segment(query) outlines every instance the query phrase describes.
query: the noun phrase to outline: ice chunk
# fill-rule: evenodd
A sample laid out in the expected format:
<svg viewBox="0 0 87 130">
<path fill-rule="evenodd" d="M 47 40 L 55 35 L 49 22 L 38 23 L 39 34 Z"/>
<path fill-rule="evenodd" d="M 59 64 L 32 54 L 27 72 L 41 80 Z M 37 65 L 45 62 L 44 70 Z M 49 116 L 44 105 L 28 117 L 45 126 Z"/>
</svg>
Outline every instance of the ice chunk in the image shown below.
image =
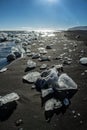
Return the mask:
<svg viewBox="0 0 87 130">
<path fill-rule="evenodd" d="M 7 61 L 10 62 L 16 59 L 16 58 L 15 54 L 12 54 L 12 53 L 7 56 Z"/>
<path fill-rule="evenodd" d="M 57 76 L 58 72 L 55 67 L 53 68 L 52 68 L 48 70 L 42 72 L 41 77 L 42 78 L 37 79 L 36 84 L 35 83 L 37 90 L 41 91 L 41 89 L 52 87 L 53 87 L 57 84 L 56 83 L 58 84 L 58 74 Z"/>
<path fill-rule="evenodd" d="M 47 68 L 47 64 L 42 64 L 40 68 L 42 70 Z"/>
<path fill-rule="evenodd" d="M 11 49 L 11 51 L 12 53 L 17 52 L 19 52 L 19 49 L 18 48 L 13 46 Z"/>
<path fill-rule="evenodd" d="M 87 65 L 87 57 L 84 57 L 80 59 L 80 63 L 86 65 Z"/>
<path fill-rule="evenodd" d="M 56 83 L 58 80 L 58 72 L 55 67 L 48 70 L 49 71 L 50 71 L 49 75 L 45 77 L 46 81 L 48 84 L 52 84 L 52 85 Z"/>
<path fill-rule="evenodd" d="M 45 111 L 47 111 L 57 109 L 62 107 L 62 103 L 58 100 L 58 102 L 56 99 L 52 98 L 48 100 L 45 104 Z"/>
<path fill-rule="evenodd" d="M 2 68 L 1 70 L 0 68 L 0 73 L 7 71 L 7 68 Z"/>
<path fill-rule="evenodd" d="M 51 61 L 50 56 L 41 56 L 38 60 L 42 62 L 43 61 L 50 61 L 50 59 Z"/>
<path fill-rule="evenodd" d="M 66 90 L 73 89 L 77 89 L 77 85 L 68 75 L 64 73 L 65 74 L 61 74 L 59 77 L 58 82 L 58 90 Z"/>
<path fill-rule="evenodd" d="M 36 67 L 36 63 L 31 60 L 28 60 L 27 63 L 27 67 L 30 68 L 35 68 Z"/>
<path fill-rule="evenodd" d="M 47 88 L 49 89 L 43 89 L 41 90 L 41 94 L 42 98 L 43 98 L 48 95 L 53 93 L 54 92 L 52 88 Z"/>
<path fill-rule="evenodd" d="M 28 75 L 23 76 L 23 80 L 28 81 L 26 82 L 32 83 L 36 82 L 37 79 L 40 78 L 40 73 L 38 72 L 32 72 L 30 73 L 26 74 Z"/>
<path fill-rule="evenodd" d="M 19 98 L 18 94 L 13 92 L 13 93 L 8 94 L 4 96 L 0 97 L 0 106 L 1 106 L 7 103 L 18 100 Z"/>
<path fill-rule="evenodd" d="M 38 51 L 41 53 L 39 54 L 46 54 L 48 52 L 44 49 L 46 48 L 41 47 L 39 49 L 38 47 Z"/>
<path fill-rule="evenodd" d="M 32 59 L 36 59 L 40 57 L 40 54 L 39 53 L 35 53 L 32 55 Z"/>
</svg>

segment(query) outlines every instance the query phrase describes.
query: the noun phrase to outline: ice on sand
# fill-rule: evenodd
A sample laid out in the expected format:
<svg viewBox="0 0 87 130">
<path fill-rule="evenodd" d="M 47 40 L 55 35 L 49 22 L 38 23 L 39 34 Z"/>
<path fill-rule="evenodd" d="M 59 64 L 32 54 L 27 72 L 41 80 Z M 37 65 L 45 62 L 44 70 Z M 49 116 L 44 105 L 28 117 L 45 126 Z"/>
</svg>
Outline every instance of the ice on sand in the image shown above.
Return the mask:
<svg viewBox="0 0 87 130">
<path fill-rule="evenodd" d="M 84 57 L 80 59 L 80 63 L 84 65 L 87 65 L 87 57 Z"/>
<path fill-rule="evenodd" d="M 13 92 L 13 93 L 8 94 L 4 96 L 1 96 L 0 99 L 0 106 L 4 105 L 4 104 L 18 100 L 20 98 L 17 93 Z"/>
<path fill-rule="evenodd" d="M 40 73 L 38 72 L 32 72 L 30 73 L 26 74 L 28 75 L 23 76 L 23 80 L 28 81 L 26 82 L 32 83 L 36 82 L 37 79 L 40 78 Z"/>
<path fill-rule="evenodd" d="M 7 68 L 2 68 L 1 70 L 0 68 L 0 73 L 7 71 Z"/>
<path fill-rule="evenodd" d="M 47 111 L 57 109 L 62 107 L 62 105 L 61 101 L 57 100 L 53 98 L 49 99 L 45 104 L 45 111 Z"/>
<path fill-rule="evenodd" d="M 64 73 L 65 74 L 61 74 L 59 77 L 58 82 L 58 90 L 66 90 L 73 89 L 77 89 L 77 85 L 68 75 Z"/>
</svg>

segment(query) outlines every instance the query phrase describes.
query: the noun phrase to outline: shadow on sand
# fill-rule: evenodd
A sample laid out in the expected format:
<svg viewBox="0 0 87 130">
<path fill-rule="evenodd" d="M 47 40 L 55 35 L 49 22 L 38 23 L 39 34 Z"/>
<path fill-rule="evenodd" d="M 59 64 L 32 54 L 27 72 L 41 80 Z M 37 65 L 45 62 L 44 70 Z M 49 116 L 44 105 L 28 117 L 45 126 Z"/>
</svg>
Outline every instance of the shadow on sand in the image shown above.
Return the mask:
<svg viewBox="0 0 87 130">
<path fill-rule="evenodd" d="M 46 98 L 41 98 L 42 105 L 43 107 L 43 105 L 48 99 L 53 98 L 54 98 L 61 101 L 62 105 L 62 107 L 54 109 L 54 110 L 45 111 L 44 113 L 46 121 L 49 123 L 51 120 L 54 114 L 59 115 L 60 113 L 65 114 L 66 110 L 68 109 L 71 104 L 71 98 L 75 95 L 78 90 L 73 90 L 75 89 L 71 90 L 65 90 L 59 91 L 55 90 L 54 92 L 55 93 L 51 95 L 51 94 L 45 97 Z M 64 99 L 68 99 L 69 103 L 68 105 L 64 104 Z"/>
<path fill-rule="evenodd" d="M 9 103 L 3 105 L 3 106 L 0 107 L 0 121 L 4 121 L 8 119 L 9 118 L 16 108 L 17 107 L 17 103 L 14 101 Z"/>
<path fill-rule="evenodd" d="M 25 68 L 25 72 L 27 72 L 32 70 L 36 67 L 31 68 L 27 67 Z"/>
</svg>

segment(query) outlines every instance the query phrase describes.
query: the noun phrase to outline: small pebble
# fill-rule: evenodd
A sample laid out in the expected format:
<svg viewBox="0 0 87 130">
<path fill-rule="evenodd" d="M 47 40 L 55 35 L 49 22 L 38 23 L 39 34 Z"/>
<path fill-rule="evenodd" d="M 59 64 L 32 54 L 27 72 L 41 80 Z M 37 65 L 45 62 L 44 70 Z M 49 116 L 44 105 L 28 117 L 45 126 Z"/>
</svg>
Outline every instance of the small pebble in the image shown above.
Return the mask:
<svg viewBox="0 0 87 130">
<path fill-rule="evenodd" d="M 74 118 L 77 118 L 76 114 L 75 116 L 74 114 Z"/>
<path fill-rule="evenodd" d="M 36 115 L 32 116 L 36 119 L 39 117 Z"/>
<path fill-rule="evenodd" d="M 80 123 L 81 124 L 84 122 L 81 120 Z"/>
<path fill-rule="evenodd" d="M 54 128 L 55 127 L 58 125 L 54 124 Z"/>
<path fill-rule="evenodd" d="M 59 120 L 57 117 L 57 122 Z"/>
<path fill-rule="evenodd" d="M 86 74 L 84 72 L 80 74 L 82 75 L 82 76 Z"/>
<path fill-rule="evenodd" d="M 86 97 L 82 99 L 84 100 L 82 101 L 87 101 L 87 97 Z"/>
<path fill-rule="evenodd" d="M 52 49 L 53 52 L 56 52 L 56 49 Z"/>
<path fill-rule="evenodd" d="M 49 44 L 48 46 L 47 44 L 46 49 L 52 49 L 52 48 Z"/>
<path fill-rule="evenodd" d="M 35 89 L 36 86 L 34 85 L 32 85 L 31 89 Z"/>
<path fill-rule="evenodd" d="M 62 48 L 65 50 L 68 48 L 66 47 Z"/>
<path fill-rule="evenodd" d="M 79 113 L 76 115 L 80 116 L 82 114 Z"/>
<path fill-rule="evenodd" d="M 47 68 L 47 64 L 41 64 L 43 65 L 39 68 L 42 70 Z"/>
<path fill-rule="evenodd" d="M 66 97 L 63 101 L 64 105 L 67 106 L 69 105 L 69 101 Z"/>
<path fill-rule="evenodd" d="M 19 119 L 15 122 L 16 126 L 21 126 L 19 125 L 23 124 L 23 120 L 21 119 Z"/>
<path fill-rule="evenodd" d="M 73 51 L 76 51 L 76 49 L 73 49 Z"/>
<path fill-rule="evenodd" d="M 87 70 L 83 71 L 86 73 L 87 73 Z"/>
<path fill-rule="evenodd" d="M 70 50 L 69 48 L 69 52 L 72 52 L 71 48 Z"/>
<path fill-rule="evenodd" d="M 75 114 L 75 110 L 72 110 L 72 113 Z"/>
<path fill-rule="evenodd" d="M 23 130 L 23 128 L 19 128 L 18 130 Z"/>
</svg>

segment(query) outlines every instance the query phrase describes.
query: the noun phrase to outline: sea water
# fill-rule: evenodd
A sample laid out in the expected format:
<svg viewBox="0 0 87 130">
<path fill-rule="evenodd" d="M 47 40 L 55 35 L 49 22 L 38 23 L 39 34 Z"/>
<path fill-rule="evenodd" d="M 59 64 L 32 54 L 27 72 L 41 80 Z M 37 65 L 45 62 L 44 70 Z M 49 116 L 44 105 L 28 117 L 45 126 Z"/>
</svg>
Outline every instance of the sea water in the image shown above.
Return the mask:
<svg viewBox="0 0 87 130">
<path fill-rule="evenodd" d="M 1 43 L 0 44 L 0 69 L 1 69 L 5 66 L 9 64 L 9 62 L 7 62 L 7 58 L 5 57 L 9 56 L 7 55 L 11 53 L 11 49 L 14 45 L 15 47 L 15 42 L 3 42 Z"/>
</svg>

